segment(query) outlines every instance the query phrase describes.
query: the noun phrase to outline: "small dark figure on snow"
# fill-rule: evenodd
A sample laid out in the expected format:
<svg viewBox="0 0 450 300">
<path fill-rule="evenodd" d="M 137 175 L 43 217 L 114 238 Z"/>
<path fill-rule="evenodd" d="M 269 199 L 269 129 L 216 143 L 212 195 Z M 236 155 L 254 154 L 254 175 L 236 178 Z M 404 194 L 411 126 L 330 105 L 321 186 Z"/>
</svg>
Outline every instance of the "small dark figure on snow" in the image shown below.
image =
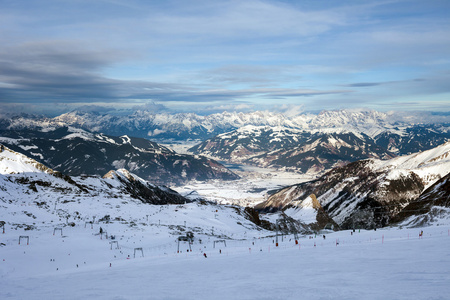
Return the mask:
<svg viewBox="0 0 450 300">
<path fill-rule="evenodd" d="M 204 254 L 203 254 L 206 259 L 207 257 L 206 253 L 205 252 Z"/>
<path fill-rule="evenodd" d="M 323 237 L 324 241 L 326 238 L 326 236 L 324 234 Z"/>
<path fill-rule="evenodd" d="M 103 230 L 101 226 L 100 228 L 100 234 L 104 233 L 103 232 Z"/>
</svg>

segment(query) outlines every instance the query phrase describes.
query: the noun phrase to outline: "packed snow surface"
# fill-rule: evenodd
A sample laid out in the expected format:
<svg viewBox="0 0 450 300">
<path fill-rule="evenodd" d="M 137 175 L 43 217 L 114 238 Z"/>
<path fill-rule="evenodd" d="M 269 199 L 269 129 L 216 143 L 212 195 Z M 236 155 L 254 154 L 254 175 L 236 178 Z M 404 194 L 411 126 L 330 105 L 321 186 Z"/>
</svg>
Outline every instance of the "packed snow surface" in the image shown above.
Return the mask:
<svg viewBox="0 0 450 300">
<path fill-rule="evenodd" d="M 93 230 L 78 223 L 74 228 L 64 227 L 62 236 L 51 227 L 29 232 L 7 228 L 6 233 L 1 235 L 1 241 L 7 245 L 0 249 L 0 299 L 269 299 L 447 299 L 450 292 L 450 224 L 419 229 L 389 229 L 355 232 L 345 231 L 328 234 L 324 240 L 321 235 L 301 237 L 296 245 L 292 236 L 279 237 L 279 246 L 275 247 L 272 237 L 252 232 L 252 238 L 226 240 L 226 244 L 213 242 L 217 237 L 204 238 L 202 245 L 196 240 L 192 246 L 192 252 L 187 252 L 187 243 L 182 244 L 181 251 L 177 254 L 177 243 L 163 230 L 158 234 L 148 226 L 132 229 L 110 224 L 107 231 L 115 233 L 120 249 L 110 243 L 111 239 L 101 239 L 98 230 L 104 224 L 94 224 Z M 29 245 L 22 239 L 19 246 L 18 241 L 20 235 L 30 235 Z M 134 247 L 143 247 L 143 257 L 141 251 L 134 252 Z M 419 238 L 420 230 L 424 231 L 423 237 Z"/>
</svg>

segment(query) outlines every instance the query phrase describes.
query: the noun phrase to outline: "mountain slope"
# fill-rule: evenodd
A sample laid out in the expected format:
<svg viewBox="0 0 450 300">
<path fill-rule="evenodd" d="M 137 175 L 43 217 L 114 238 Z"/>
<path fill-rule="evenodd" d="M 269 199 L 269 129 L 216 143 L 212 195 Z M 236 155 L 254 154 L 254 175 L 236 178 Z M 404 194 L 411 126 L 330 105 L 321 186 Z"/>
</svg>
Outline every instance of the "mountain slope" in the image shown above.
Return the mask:
<svg viewBox="0 0 450 300">
<path fill-rule="evenodd" d="M 297 130 L 279 126 L 275 127 L 263 126 L 255 126 L 249 125 L 227 133 L 221 134 L 213 138 L 207 140 L 189 149 L 190 152 L 233 162 L 242 162 L 248 160 L 253 157 L 261 154 L 280 149 L 291 148 L 298 144 L 303 143 L 310 134 Z"/>
<path fill-rule="evenodd" d="M 5 147 L 0 147 L 0 226 L 5 225 L 6 230 L 26 230 L 32 236 L 35 230 L 48 230 L 58 228 L 66 232 L 67 227 L 85 228 L 88 232 L 87 223 L 91 228 L 102 226 L 104 230 L 109 227 L 108 234 L 116 234 L 119 228 L 122 233 L 129 231 L 134 233 L 131 241 L 120 238 L 121 247 L 128 243 L 128 250 L 135 242 L 140 244 L 142 231 L 148 231 L 154 242 L 173 245 L 173 241 L 188 230 L 195 232 L 197 243 L 199 237 L 208 240 L 212 237 L 230 239 L 234 234 L 237 239 L 247 235 L 247 230 L 256 236 L 264 230 L 261 226 L 270 228 L 271 223 L 260 220 L 258 214 L 251 209 L 231 206 L 222 206 L 200 200 L 192 202 L 170 189 L 156 186 L 125 170 L 110 171 L 103 178 L 88 176 L 73 177 L 63 176 L 47 167 L 40 167 L 39 163 Z M 87 235 L 96 240 L 97 238 L 90 231 Z M 152 242 L 151 247 L 156 247 Z"/>
<path fill-rule="evenodd" d="M 342 133 L 317 133 L 313 134 L 284 127 L 265 127 L 246 126 L 231 132 L 222 134 L 207 140 L 189 149 L 193 153 L 207 156 L 235 163 L 246 163 L 262 167 L 266 167 L 296 171 L 304 173 L 319 173 L 337 166 L 341 166 L 349 162 L 367 158 L 374 158 L 385 159 L 392 158 L 396 155 L 375 144 L 371 138 L 362 134 L 356 135 L 350 132 Z"/>
<path fill-rule="evenodd" d="M 131 195 L 133 198 L 140 199 L 142 202 L 152 204 L 182 204 L 188 202 L 188 200 L 176 192 L 165 187 L 158 187 L 140 178 L 124 169 L 118 169 L 120 170 L 108 172 L 103 178 L 103 180 L 113 187 Z"/>
<path fill-rule="evenodd" d="M 450 139 L 449 123 L 423 123 L 424 118 L 403 115 L 394 112 L 386 113 L 368 110 L 340 110 L 338 111 L 323 111 L 318 114 L 303 114 L 289 115 L 264 111 L 259 111 L 246 113 L 226 112 L 202 116 L 191 113 L 168 114 L 145 111 L 137 111 L 129 115 L 115 115 L 84 112 L 72 112 L 53 118 L 30 116 L 31 115 L 3 116 L 0 120 L 0 130 L 11 131 L 46 132 L 50 134 L 66 127 L 80 128 L 93 132 L 100 132 L 116 136 L 135 136 L 164 141 L 190 141 L 207 140 L 190 149 L 196 154 L 237 163 L 246 163 L 266 167 L 271 167 L 308 173 L 321 174 L 327 170 L 355 160 L 373 157 L 385 159 L 398 155 L 402 155 L 431 149 Z M 195 167 L 203 170 L 187 179 L 183 168 L 174 168 L 167 172 L 158 166 L 142 166 L 142 173 L 134 168 L 142 163 L 129 158 L 124 159 L 117 157 L 112 161 L 107 161 L 99 172 L 87 171 L 90 167 L 101 164 L 101 153 L 97 153 L 87 144 L 80 151 L 85 151 L 89 158 L 81 159 L 71 166 L 63 161 L 45 163 L 57 169 L 60 165 L 75 171 L 84 160 L 90 162 L 81 167 L 88 174 L 102 174 L 111 168 L 111 163 L 115 163 L 114 169 L 124 167 L 147 179 L 178 183 L 192 179 L 233 178 L 232 174 L 215 174 L 204 169 L 201 162 L 191 162 Z M 167 169 L 174 160 L 159 161 L 160 157 L 154 159 Z M 40 153 L 29 151 L 24 153 L 41 160 Z M 150 164 L 154 157 L 149 157 L 145 160 Z M 319 143 L 320 147 L 314 152 L 315 143 Z M 149 173 L 155 174 L 156 178 L 147 177 Z M 337 140 L 340 145 L 336 145 L 332 140 Z M 162 179 L 172 176 L 169 181 Z M 442 117 L 439 122 L 446 121 Z M 210 166 L 210 170 L 216 167 Z"/>
<path fill-rule="evenodd" d="M 415 200 L 407 205 L 396 217 L 394 221 L 408 227 L 413 226 L 417 227 L 420 226 L 428 225 L 434 222 L 438 219 L 449 218 L 450 208 L 450 173 L 449 173 L 427 189 Z"/>
<path fill-rule="evenodd" d="M 384 159 L 393 158 L 395 155 L 376 145 L 369 137 L 365 136 L 358 137 L 352 133 L 326 134 L 317 133 L 304 140 L 304 142 L 289 148 L 280 149 L 255 156 L 246 160 L 247 163 L 255 164 L 259 166 L 298 171 L 304 173 L 312 173 L 316 174 L 332 168 L 344 165 L 350 162 L 367 158 L 373 158 Z"/>
<path fill-rule="evenodd" d="M 198 180 L 216 179 L 231 180 L 239 177 L 213 160 L 202 157 L 176 153 L 172 150 L 156 143 L 144 139 L 125 136 L 115 137 L 87 132 L 83 130 L 70 127 L 62 127 L 57 129 L 44 131 L 26 130 L 17 131 L 5 130 L 0 132 L 0 142 L 17 151 L 32 157 L 50 166 L 54 169 L 72 176 L 85 175 L 102 175 L 113 169 L 125 168 L 145 179 L 160 184 L 182 183 L 193 179 Z"/>
<path fill-rule="evenodd" d="M 301 220 L 301 222 L 309 226 L 313 231 L 317 232 L 325 228 L 332 230 L 338 230 L 338 225 L 334 221 L 327 213 L 320 204 L 314 194 L 312 194 L 305 199 L 297 201 L 294 201 L 283 210 L 284 214 L 295 220 Z"/>
<path fill-rule="evenodd" d="M 35 195 L 36 199 L 43 198 L 47 195 L 53 194 L 53 197 L 60 198 L 67 194 L 77 194 L 83 197 L 89 197 L 101 195 L 104 197 L 115 198 L 120 197 L 138 199 L 144 203 L 157 204 L 166 204 L 171 203 L 175 204 L 189 202 L 189 201 L 174 191 L 156 186 L 125 170 L 111 171 L 103 178 L 95 177 L 71 177 L 64 175 L 49 168 L 34 160 L 1 145 L 0 160 L 0 171 L 1 177 L 0 190 L 4 192 L 0 196 L 4 202 L 8 198 L 22 198 L 21 194 L 31 194 Z"/>
<path fill-rule="evenodd" d="M 422 124 L 420 125 L 412 126 L 404 128 L 402 131 L 385 131 L 379 134 L 374 137 L 375 142 L 380 146 L 392 152 L 400 154 L 410 154 L 415 152 L 419 149 L 424 150 L 428 150 L 441 144 L 449 140 L 450 136 L 448 129 L 442 127 L 438 125 L 428 125 Z"/>
<path fill-rule="evenodd" d="M 371 159 L 354 162 L 330 171 L 316 180 L 285 188 L 272 195 L 265 201 L 254 207 L 261 211 L 274 211 L 286 208 L 294 202 L 305 199 L 311 194 L 315 194 L 320 204 L 339 226 L 346 228 L 354 227 L 354 224 L 367 227 L 377 226 L 384 226 L 390 223 L 397 214 L 407 205 L 419 197 L 425 189 L 447 174 L 450 169 L 450 142 L 430 150 L 385 161 Z"/>
</svg>

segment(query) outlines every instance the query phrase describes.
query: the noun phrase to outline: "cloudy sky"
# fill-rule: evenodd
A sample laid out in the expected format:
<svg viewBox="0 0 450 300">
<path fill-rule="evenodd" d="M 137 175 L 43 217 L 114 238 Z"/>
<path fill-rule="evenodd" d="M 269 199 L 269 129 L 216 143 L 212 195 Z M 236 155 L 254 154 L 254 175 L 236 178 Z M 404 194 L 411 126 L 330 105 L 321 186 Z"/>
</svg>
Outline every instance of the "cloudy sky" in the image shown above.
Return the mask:
<svg viewBox="0 0 450 300">
<path fill-rule="evenodd" d="M 278 1 L 272 0 L 189 1 L 85 0 L 47 0 L 33 1 L 0 0 L 0 102 L 2 110 L 56 114 L 80 107 L 105 111 L 144 108 L 155 110 L 189 111 L 206 113 L 226 110 L 297 109 L 308 111 L 349 108 L 368 108 L 382 111 L 393 110 L 419 110 L 450 112 L 450 0 L 337 1 L 333 0 Z"/>
</svg>

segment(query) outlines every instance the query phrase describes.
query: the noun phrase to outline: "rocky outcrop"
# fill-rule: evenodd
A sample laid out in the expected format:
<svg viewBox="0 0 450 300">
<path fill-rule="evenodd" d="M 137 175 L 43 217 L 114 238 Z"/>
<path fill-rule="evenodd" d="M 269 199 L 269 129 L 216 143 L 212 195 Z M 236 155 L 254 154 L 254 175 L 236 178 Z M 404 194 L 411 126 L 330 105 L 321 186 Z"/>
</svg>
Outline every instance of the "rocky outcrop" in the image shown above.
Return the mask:
<svg viewBox="0 0 450 300">
<path fill-rule="evenodd" d="M 441 219 L 445 219 L 449 218 L 450 208 L 450 173 L 449 173 L 423 192 L 418 198 L 408 204 L 392 221 L 407 226 L 423 226 L 432 223 L 437 222 Z"/>
<path fill-rule="evenodd" d="M 145 203 L 162 205 L 163 204 L 182 204 L 190 201 L 171 189 L 156 186 L 132 174 L 125 169 L 121 169 L 116 171 L 112 170 L 105 175 L 102 179 L 109 181 L 115 181 L 116 185 L 116 188 L 120 188 L 123 192 L 130 195 L 135 198 L 140 200 Z M 109 184 L 114 185 L 113 183 L 109 182 Z"/>
</svg>

